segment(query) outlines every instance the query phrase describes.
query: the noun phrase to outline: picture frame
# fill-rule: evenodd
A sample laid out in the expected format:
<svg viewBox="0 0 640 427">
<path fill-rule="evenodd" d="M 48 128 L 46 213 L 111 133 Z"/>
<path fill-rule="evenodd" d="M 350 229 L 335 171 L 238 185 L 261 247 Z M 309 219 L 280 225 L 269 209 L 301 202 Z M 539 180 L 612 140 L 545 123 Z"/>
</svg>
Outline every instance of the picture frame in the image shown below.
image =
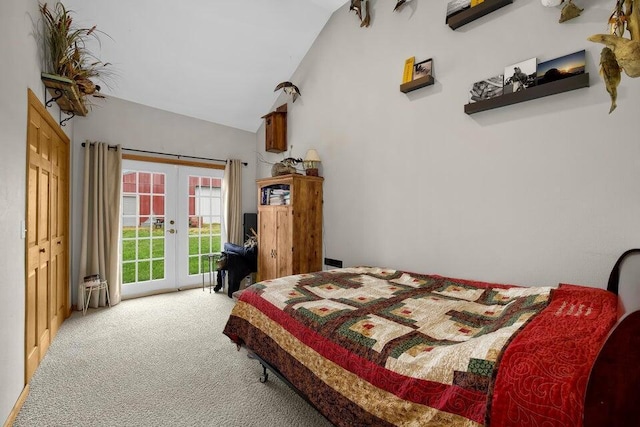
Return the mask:
<svg viewBox="0 0 640 427">
<path fill-rule="evenodd" d="M 537 72 L 537 60 L 535 57 L 521 62 L 509 65 L 504 68 L 504 75 L 503 93 L 506 94 L 520 91 L 535 85 Z"/>
<path fill-rule="evenodd" d="M 446 22 L 453 16 L 467 9 L 471 8 L 471 0 L 451 0 L 447 5 L 446 18 Z"/>
<path fill-rule="evenodd" d="M 503 88 L 504 78 L 503 74 L 498 75 L 487 78 L 474 83 L 469 92 L 469 103 L 487 100 L 493 98 L 503 95 Z"/>
<path fill-rule="evenodd" d="M 413 80 L 429 76 L 432 76 L 433 68 L 433 62 L 432 57 L 423 61 L 414 64 L 413 73 Z"/>
<path fill-rule="evenodd" d="M 570 54 L 555 58 L 551 60 L 539 63 L 537 67 L 536 84 L 543 84 L 585 73 L 586 67 L 586 53 L 584 49 Z"/>
</svg>

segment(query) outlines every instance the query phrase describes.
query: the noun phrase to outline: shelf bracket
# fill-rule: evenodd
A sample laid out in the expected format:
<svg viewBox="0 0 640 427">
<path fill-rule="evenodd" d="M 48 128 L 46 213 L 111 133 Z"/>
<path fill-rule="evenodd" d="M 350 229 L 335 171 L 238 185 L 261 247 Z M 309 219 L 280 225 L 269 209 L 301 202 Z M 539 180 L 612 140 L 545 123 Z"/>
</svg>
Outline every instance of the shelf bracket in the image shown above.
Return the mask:
<svg viewBox="0 0 640 427">
<path fill-rule="evenodd" d="M 66 112 L 64 113 L 70 116 L 66 118 L 61 120 L 59 125 L 63 127 L 66 126 L 66 122 L 70 120 L 76 116 L 75 112 Z"/>
<path fill-rule="evenodd" d="M 64 93 L 61 89 L 55 88 L 54 91 L 56 96 L 54 96 L 48 100 L 46 101 L 45 106 L 46 108 L 50 108 L 52 104 L 62 97 L 64 94 Z"/>
</svg>

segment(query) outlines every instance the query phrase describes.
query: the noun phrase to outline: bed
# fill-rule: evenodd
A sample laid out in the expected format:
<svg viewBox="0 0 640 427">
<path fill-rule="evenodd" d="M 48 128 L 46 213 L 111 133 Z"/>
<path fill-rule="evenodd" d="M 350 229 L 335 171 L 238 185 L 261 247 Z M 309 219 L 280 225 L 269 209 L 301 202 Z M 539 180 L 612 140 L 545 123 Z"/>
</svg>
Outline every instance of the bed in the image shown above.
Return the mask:
<svg viewBox="0 0 640 427">
<path fill-rule="evenodd" d="M 238 347 L 243 346 L 265 367 L 260 381 L 265 382 L 271 370 L 308 401 L 334 425 L 405 426 L 579 426 L 622 425 L 637 421 L 637 392 L 631 393 L 634 381 L 640 380 L 637 360 L 640 319 L 634 313 L 619 325 L 617 295 L 612 291 L 568 284 L 552 287 L 528 287 L 480 282 L 373 267 L 357 267 L 284 277 L 255 284 L 242 292 L 223 331 Z M 619 369 L 620 353 L 626 354 L 626 373 Z M 609 288 L 617 288 L 617 277 L 613 272 Z"/>
</svg>

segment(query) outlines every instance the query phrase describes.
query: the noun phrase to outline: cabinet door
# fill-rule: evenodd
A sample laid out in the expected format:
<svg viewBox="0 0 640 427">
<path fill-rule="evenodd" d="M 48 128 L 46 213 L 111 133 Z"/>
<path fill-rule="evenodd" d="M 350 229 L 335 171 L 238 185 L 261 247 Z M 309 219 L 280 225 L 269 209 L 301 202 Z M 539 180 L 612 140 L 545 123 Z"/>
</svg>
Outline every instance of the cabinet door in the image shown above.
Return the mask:
<svg viewBox="0 0 640 427">
<path fill-rule="evenodd" d="M 294 274 L 292 266 L 293 264 L 293 259 L 292 246 L 293 248 L 292 238 L 291 209 L 287 208 L 276 210 L 277 219 L 276 236 L 276 249 L 277 277 L 283 277 L 289 275 Z"/>
<path fill-rule="evenodd" d="M 265 118 L 265 151 L 272 152 L 276 148 L 274 145 L 274 119 L 272 115 L 267 115 Z"/>
<path fill-rule="evenodd" d="M 276 235 L 277 225 L 277 218 L 276 211 L 272 209 L 263 209 L 259 211 L 258 238 L 259 243 L 258 252 L 258 270 L 259 280 L 267 280 L 277 277 L 277 260 L 274 255 L 276 250 L 277 234 Z"/>
<path fill-rule="evenodd" d="M 265 151 L 275 153 L 281 153 L 287 150 L 287 133 L 286 112 L 273 112 L 266 116 L 265 117 Z"/>
</svg>

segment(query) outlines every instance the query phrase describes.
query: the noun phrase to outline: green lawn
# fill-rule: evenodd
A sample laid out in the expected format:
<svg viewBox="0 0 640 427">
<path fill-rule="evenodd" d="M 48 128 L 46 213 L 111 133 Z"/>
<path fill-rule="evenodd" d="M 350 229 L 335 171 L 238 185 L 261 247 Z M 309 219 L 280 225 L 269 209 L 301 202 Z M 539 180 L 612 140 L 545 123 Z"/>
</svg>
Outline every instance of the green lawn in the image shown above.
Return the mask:
<svg viewBox="0 0 640 427">
<path fill-rule="evenodd" d="M 136 282 L 136 265 L 138 270 L 138 281 L 144 281 L 152 279 L 162 279 L 164 275 L 164 239 L 165 233 L 164 229 L 151 229 L 147 227 L 123 227 L 122 239 L 123 283 L 129 283 Z M 189 227 L 189 274 L 197 274 L 209 271 L 208 258 L 202 259 L 201 254 L 219 253 L 221 245 L 220 230 L 220 224 L 212 224 L 201 227 Z"/>
</svg>

